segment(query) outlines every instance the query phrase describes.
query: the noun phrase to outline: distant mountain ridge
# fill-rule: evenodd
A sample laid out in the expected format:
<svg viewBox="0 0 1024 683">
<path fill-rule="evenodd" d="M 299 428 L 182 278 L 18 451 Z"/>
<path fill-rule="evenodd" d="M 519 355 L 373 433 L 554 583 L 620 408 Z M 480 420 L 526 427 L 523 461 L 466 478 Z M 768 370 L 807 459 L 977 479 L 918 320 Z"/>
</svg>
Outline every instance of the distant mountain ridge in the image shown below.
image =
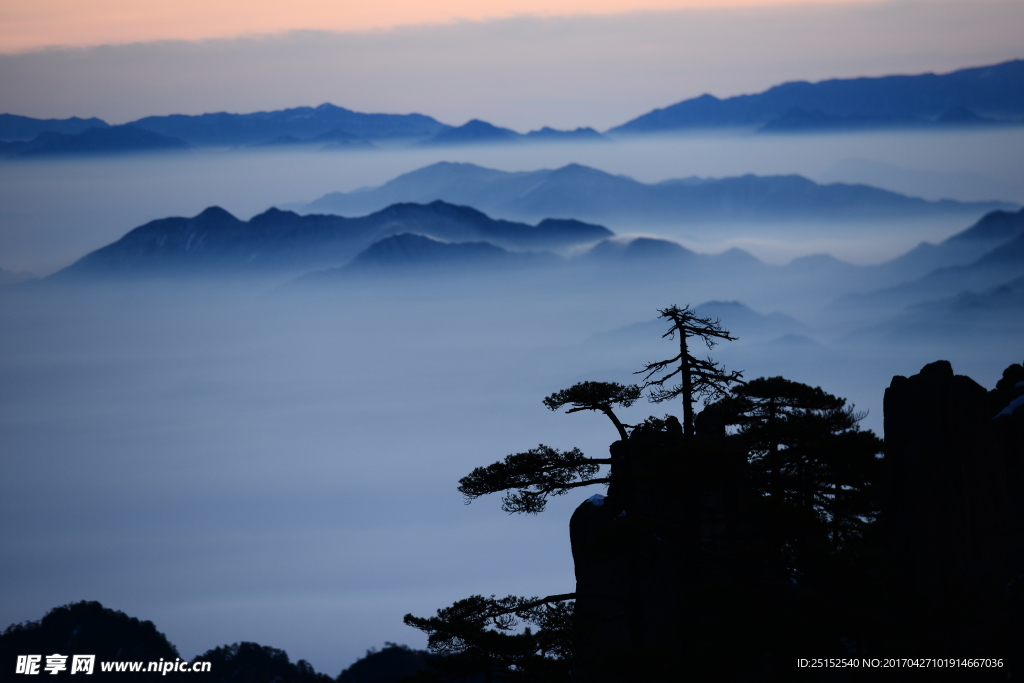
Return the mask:
<svg viewBox="0 0 1024 683">
<path fill-rule="evenodd" d="M 1012 282 L 1016 283 L 1011 289 L 1019 290 L 1019 281 L 1024 275 L 1024 209 L 1014 213 L 994 212 L 986 216 L 968 229 L 949 238 L 939 245 L 924 244 L 896 259 L 872 268 L 879 277 L 864 284 L 874 283 L 874 287 L 840 297 L 831 307 L 841 316 L 852 317 L 857 316 L 866 317 L 887 311 L 893 314 L 908 307 L 933 301 L 953 298 L 960 302 L 982 301 L 982 293 L 996 291 Z"/>
<path fill-rule="evenodd" d="M 322 136 L 330 134 L 346 134 L 365 141 L 428 138 L 451 127 L 425 115 L 415 113 L 401 115 L 397 114 L 361 113 L 326 103 L 316 107 L 302 107 L 273 111 L 238 114 L 224 112 L 192 115 L 149 116 L 130 123 L 135 126 L 163 135 L 179 138 L 194 146 L 231 146 L 264 144 L 288 135 L 299 141 L 311 142 Z"/>
<path fill-rule="evenodd" d="M 988 213 L 967 229 L 955 234 L 938 244 L 923 242 L 910 251 L 880 266 L 880 269 L 899 271 L 907 277 L 924 274 L 938 268 L 966 265 L 997 248 L 1010 242 L 1024 235 L 1024 208 L 1015 212 L 999 210 Z"/>
<path fill-rule="evenodd" d="M 66 119 L 38 119 L 5 113 L 0 115 L 0 141 L 29 141 L 35 138 L 40 134 L 46 132 L 60 133 L 68 135 L 78 134 L 90 128 L 105 128 L 110 125 L 98 118 L 83 119 L 78 117 L 73 117 Z"/>
<path fill-rule="evenodd" d="M 0 142 L 0 155 L 19 157 L 28 157 L 58 155 L 81 155 L 149 152 L 177 150 L 185 149 L 188 145 L 184 141 L 125 124 L 120 126 L 90 127 L 78 133 L 43 132 L 30 141 Z"/>
<path fill-rule="evenodd" d="M 510 144 L 526 142 L 584 142 L 603 141 L 607 139 L 592 128 L 578 128 L 572 131 L 557 130 L 548 127 L 522 134 L 510 129 L 499 127 L 478 119 L 473 119 L 462 126 L 444 130 L 422 143 L 425 146 L 444 146 L 478 144 Z"/>
<path fill-rule="evenodd" d="M 903 127 L 985 125 L 997 122 L 1024 125 L 1024 60 L 1013 60 L 999 64 L 965 69 L 946 74 L 897 75 L 871 78 L 834 79 L 813 83 L 803 81 L 787 82 L 757 94 L 743 95 L 722 99 L 706 94 L 649 112 L 609 130 L 610 134 L 641 134 L 718 127 L 752 127 L 779 132 Z"/>
<path fill-rule="evenodd" d="M 737 301 L 716 301 L 712 300 L 692 307 L 699 316 L 728 321 L 730 333 L 745 341 L 761 341 L 786 335 L 802 335 L 808 331 L 807 326 L 795 319 L 777 311 L 767 314 L 760 313 Z M 652 338 L 657 339 L 663 332 L 663 323 L 657 318 L 593 335 L 588 342 L 606 344 L 618 347 L 627 344 L 641 345 L 648 344 Z"/>
<path fill-rule="evenodd" d="M 504 251 L 557 250 L 591 244 L 612 235 L 606 228 L 572 220 L 546 220 L 534 225 L 493 219 L 472 208 L 433 201 L 430 205 L 397 204 L 372 214 L 356 218 L 328 215 L 301 215 L 273 208 L 244 222 L 219 207 L 210 207 L 192 218 L 176 217 L 157 220 L 136 228 L 117 241 L 91 253 L 50 277 L 57 281 L 80 277 L 106 277 L 151 275 L 227 274 L 235 272 L 301 272 L 341 266 L 375 243 L 403 232 L 443 242 L 488 242 L 484 249 Z"/>
<path fill-rule="evenodd" d="M 15 156 L 80 153 L 105 153 L 191 147 L 229 147 L 315 145 L 323 149 L 376 149 L 378 142 L 431 146 L 487 145 L 532 142 L 579 142 L 602 141 L 607 139 L 592 128 L 580 128 L 570 131 L 557 130 L 547 127 L 523 134 L 476 119 L 456 128 L 421 114 L 363 114 L 326 103 L 314 108 L 308 107 L 244 114 L 222 112 L 197 115 L 150 116 L 119 126 L 112 126 L 99 119 L 42 120 L 7 114 L 0 115 L 0 155 Z M 134 131 L 134 145 L 127 142 L 127 131 Z"/>
<path fill-rule="evenodd" d="M 505 172 L 465 163 L 441 162 L 401 175 L 378 187 L 329 194 L 307 204 L 288 206 L 301 212 L 356 214 L 378 210 L 396 202 L 428 202 L 437 200 L 474 206 L 490 214 L 521 220 L 534 220 L 547 216 L 571 216 L 584 220 L 603 222 L 614 220 L 643 224 L 684 221 L 841 219 L 902 218 L 954 213 L 977 214 L 1016 206 L 999 202 L 928 201 L 864 185 L 830 184 L 822 186 L 801 176 L 746 176 L 716 179 L 688 178 L 649 184 L 577 164 L 526 172 Z"/>
<path fill-rule="evenodd" d="M 194 146 L 255 146 L 296 144 L 319 145 L 333 148 L 372 149 L 376 140 L 434 146 L 539 142 L 588 142 L 608 140 L 609 136 L 654 133 L 706 128 L 752 127 L 767 132 L 802 132 L 902 128 L 1024 125 L 1024 59 L 960 70 L 946 74 L 897 75 L 871 78 L 834 79 L 813 83 L 801 81 L 783 83 L 760 93 L 722 99 L 706 94 L 643 114 L 602 134 L 588 127 L 561 131 L 546 127 L 523 134 L 476 119 L 456 128 L 423 114 L 360 113 L 330 104 L 240 114 L 227 112 L 149 116 L 125 124 Z M 99 118 L 40 119 L 0 113 L 0 143 L 34 143 L 41 134 L 57 133 L 75 138 L 93 130 L 111 127 Z M 123 142 L 96 136 L 87 140 L 39 141 L 30 154 L 116 152 L 125 151 Z M 21 149 L 0 144 L 0 154 L 20 156 Z"/>
</svg>

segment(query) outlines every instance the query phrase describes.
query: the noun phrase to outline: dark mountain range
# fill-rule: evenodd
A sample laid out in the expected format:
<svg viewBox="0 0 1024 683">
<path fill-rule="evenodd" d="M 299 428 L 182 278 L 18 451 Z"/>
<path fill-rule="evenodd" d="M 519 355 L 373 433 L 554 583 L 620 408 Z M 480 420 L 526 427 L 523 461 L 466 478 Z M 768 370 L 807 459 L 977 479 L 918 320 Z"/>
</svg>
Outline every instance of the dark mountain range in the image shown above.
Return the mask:
<svg viewBox="0 0 1024 683">
<path fill-rule="evenodd" d="M 898 75 L 874 78 L 835 79 L 814 83 L 802 81 L 784 83 L 761 93 L 720 99 L 708 94 L 650 112 L 608 131 L 615 134 L 636 134 L 719 127 L 755 127 L 770 131 L 832 130 L 916 126 L 989 125 L 994 121 L 1017 124 L 1024 123 L 1024 60 L 1015 60 L 995 65 L 965 69 L 946 74 Z"/>
<path fill-rule="evenodd" d="M 979 292 L 964 292 L 946 299 L 915 306 L 917 310 L 933 312 L 939 310 L 951 317 L 967 314 L 993 311 L 1006 314 L 1007 322 L 1015 322 L 1017 327 L 1024 327 L 1024 275 L 999 286 Z M 961 324 L 964 322 L 961 316 Z"/>
<path fill-rule="evenodd" d="M 1016 212 L 997 211 L 989 213 L 969 228 L 948 238 L 938 245 L 924 243 L 906 254 L 879 267 L 884 270 L 899 272 L 908 280 L 918 274 L 924 275 L 918 286 L 910 283 L 903 286 L 908 290 L 922 289 L 943 281 L 937 291 L 951 293 L 949 287 L 958 288 L 956 281 L 962 280 L 965 288 L 993 286 L 1007 276 L 1012 276 L 1024 261 L 1024 208 Z"/>
<path fill-rule="evenodd" d="M 927 201 L 863 185 L 830 184 L 822 186 L 800 176 L 747 176 L 717 179 L 687 178 L 648 184 L 573 163 L 558 169 L 527 172 L 504 172 L 465 163 L 441 162 L 407 173 L 380 186 L 346 193 L 331 193 L 301 207 L 293 207 L 304 213 L 321 212 L 348 214 L 375 211 L 397 202 L 427 202 L 437 200 L 475 206 L 490 214 L 529 221 L 548 216 L 571 216 L 585 220 L 616 221 L 631 224 L 677 223 L 681 221 L 762 220 L 845 220 L 919 217 L 949 213 L 977 213 L 1013 206 L 997 202 Z"/>
<path fill-rule="evenodd" d="M 69 153 L 112 152 L 163 148 L 154 141 L 174 139 L 174 146 L 183 146 L 182 141 L 192 146 L 249 146 L 317 144 L 327 148 L 373 148 L 372 140 L 407 140 L 428 139 L 451 127 L 425 115 L 363 114 L 328 104 L 314 108 L 308 107 L 246 114 L 214 113 L 198 115 L 149 116 L 122 126 L 111 127 L 100 119 L 43 120 L 8 114 L 0 115 L 0 141 L 27 143 L 32 146 L 0 146 L 0 154 Z M 131 145 L 127 139 L 94 136 L 78 137 L 92 129 L 123 129 L 127 126 L 148 133 L 149 146 Z M 55 133 L 73 137 L 70 141 L 52 137 Z M 101 150 L 93 149 L 99 143 Z"/>
<path fill-rule="evenodd" d="M 234 146 L 266 143 L 288 136 L 299 141 L 314 142 L 321 136 L 347 134 L 366 141 L 381 140 L 429 138 L 450 127 L 424 115 L 368 114 L 355 112 L 328 103 L 315 107 L 301 107 L 283 110 L 245 114 L 215 113 L 196 115 L 151 116 L 132 122 L 134 126 L 163 135 L 175 137 L 197 146 Z"/>
<path fill-rule="evenodd" d="M 557 130 L 546 126 L 538 130 L 530 131 L 524 136 L 527 141 L 548 142 L 585 142 L 608 141 L 609 139 L 592 128 L 588 127 L 579 127 L 573 130 Z"/>
<path fill-rule="evenodd" d="M 582 142 L 603 141 L 607 139 L 592 128 L 578 128 L 572 131 L 564 131 L 545 127 L 536 131 L 531 131 L 524 135 L 510 129 L 498 127 L 478 119 L 473 119 L 462 126 L 444 130 L 422 144 L 426 146 L 440 146 L 482 144 L 503 144 L 529 142 Z"/>
<path fill-rule="evenodd" d="M 73 117 L 66 119 L 38 119 L 4 113 L 0 115 L 0 141 L 27 141 L 32 140 L 42 133 L 60 133 L 68 135 L 78 134 L 90 128 L 106 128 L 110 125 L 98 118 L 83 119 L 78 117 Z"/>
<path fill-rule="evenodd" d="M 1004 211 L 994 211 L 986 215 L 969 228 L 947 239 L 944 243 L 953 245 L 964 246 L 968 244 L 998 244 L 1007 242 L 1024 234 L 1024 207 L 1016 212 Z"/>
<path fill-rule="evenodd" d="M 975 300 L 972 293 L 995 290 L 1024 276 L 1024 231 L 1016 237 L 999 245 L 967 264 L 938 268 L 922 276 L 908 280 L 896 285 L 860 294 L 850 294 L 843 297 L 832 306 L 832 314 L 851 319 L 875 317 L 888 314 L 893 315 L 911 306 L 930 301 L 960 297 L 965 301 Z"/>
<path fill-rule="evenodd" d="M 942 75 L 928 74 L 785 83 L 758 94 L 719 99 L 707 94 L 647 113 L 607 132 L 614 134 L 654 133 L 698 128 L 751 127 L 767 132 L 827 131 L 903 127 L 934 127 L 1024 124 L 1024 59 L 995 65 L 966 69 Z M 421 114 L 364 114 L 325 103 L 319 106 L 239 114 L 225 112 L 190 115 L 149 116 L 129 123 L 134 127 L 196 146 L 240 146 L 320 143 L 328 141 L 339 147 L 366 147 L 371 141 L 404 140 L 435 146 L 543 141 L 594 141 L 607 139 L 589 127 L 564 132 L 547 127 L 524 134 L 476 119 L 456 128 Z M 88 138 L 72 142 L 38 136 L 51 133 L 75 136 L 90 130 L 110 127 L 99 118 L 40 119 L 0 113 L 0 142 L 38 142 L 23 153 L 82 153 L 157 148 L 140 143 L 112 142 L 105 138 Z M 4 147 L 3 154 L 22 154 L 17 148 Z"/>
<path fill-rule="evenodd" d="M 1024 234 L 1024 208 L 1014 212 L 998 210 L 988 213 L 967 229 L 950 237 L 938 244 L 923 242 L 909 252 L 878 266 L 877 270 L 886 274 L 886 279 L 907 280 L 922 276 L 935 269 L 970 264 L 990 251 Z"/>
<path fill-rule="evenodd" d="M 0 155 L 19 157 L 59 155 L 106 154 L 178 150 L 188 147 L 184 141 L 156 133 L 126 124 L 126 125 L 106 127 L 90 127 L 79 133 L 71 134 L 52 132 L 43 132 L 29 142 L 0 142 Z"/>
<path fill-rule="evenodd" d="M 579 261 L 606 264 L 648 264 L 652 262 L 664 262 L 677 264 L 692 263 L 699 259 L 700 255 L 672 241 L 654 238 L 641 237 L 627 240 L 609 239 L 603 240 L 579 257 Z"/>
<path fill-rule="evenodd" d="M 381 239 L 362 251 L 344 267 L 314 273 L 299 280 L 317 281 L 339 275 L 358 274 L 383 274 L 389 276 L 400 274 L 422 275 L 431 273 L 462 274 L 479 271 L 485 269 L 489 272 L 529 266 L 551 266 L 560 264 L 564 260 L 549 252 L 513 252 L 486 242 L 445 242 L 418 234 L 403 233 Z"/>
<path fill-rule="evenodd" d="M 807 110 L 795 106 L 780 118 L 770 121 L 759 128 L 759 132 L 771 133 L 849 131 L 876 129 L 958 127 L 1001 123 L 994 120 L 979 116 L 963 108 L 959 108 L 947 111 L 934 120 L 902 116 L 843 116 L 827 114 L 818 110 Z"/>
<path fill-rule="evenodd" d="M 745 285 L 735 296 L 749 296 L 751 291 L 773 292 L 774 299 L 815 297 L 825 308 L 817 315 L 817 322 L 851 329 L 923 302 L 993 289 L 1024 275 L 1024 209 L 1016 212 L 995 211 L 938 245 L 924 244 L 895 259 L 879 265 L 864 266 L 845 263 L 823 253 L 798 258 L 783 266 L 770 265 L 737 248 L 718 254 L 698 254 L 670 241 L 644 237 L 632 239 L 617 237 L 604 240 L 569 263 L 597 267 L 603 273 L 618 272 L 621 276 L 670 281 L 684 275 L 691 281 L 714 284 L 722 292 L 737 281 Z"/>
<path fill-rule="evenodd" d="M 522 135 L 510 129 L 495 126 L 487 122 L 478 119 L 474 119 L 459 127 L 451 128 L 442 131 L 422 144 L 431 146 L 438 145 L 485 144 L 517 142 Z"/>
<path fill-rule="evenodd" d="M 867 325 L 850 333 L 849 338 L 855 341 L 870 339 L 899 339 L 928 344 L 939 335 L 945 339 L 976 339 L 981 336 L 1019 338 L 1024 337 L 1024 275 L 994 287 L 973 291 L 963 291 L 954 295 L 931 299 L 910 305 L 882 322 Z"/>
<path fill-rule="evenodd" d="M 608 140 L 592 128 L 578 128 L 568 132 L 547 127 L 524 134 L 475 119 L 459 127 L 452 127 L 422 115 L 362 114 L 328 104 L 316 108 L 304 107 L 279 111 L 244 114 L 219 113 L 198 115 L 151 116 L 120 126 L 111 127 L 100 119 L 43 120 L 7 114 L 0 115 L 0 155 L 19 156 L 25 155 L 139 151 L 194 146 L 275 146 L 316 145 L 324 149 L 375 149 L 374 141 L 417 141 L 428 146 L 538 142 L 587 142 Z M 96 134 L 96 129 L 111 131 L 107 134 Z"/>
<path fill-rule="evenodd" d="M 157 220 L 133 230 L 119 240 L 88 255 L 51 277 L 58 280 L 81 276 L 98 276 L 278 271 L 297 272 L 341 266 L 375 242 L 407 232 L 450 242 L 489 242 L 488 248 L 518 251 L 545 249 L 564 249 L 596 242 L 613 234 L 605 228 L 571 220 L 545 220 L 534 226 L 491 218 L 471 208 L 436 202 L 428 205 L 398 204 L 373 214 L 356 218 L 327 215 L 303 215 L 272 209 L 245 222 L 214 206 L 191 218 L 176 217 Z"/>
</svg>

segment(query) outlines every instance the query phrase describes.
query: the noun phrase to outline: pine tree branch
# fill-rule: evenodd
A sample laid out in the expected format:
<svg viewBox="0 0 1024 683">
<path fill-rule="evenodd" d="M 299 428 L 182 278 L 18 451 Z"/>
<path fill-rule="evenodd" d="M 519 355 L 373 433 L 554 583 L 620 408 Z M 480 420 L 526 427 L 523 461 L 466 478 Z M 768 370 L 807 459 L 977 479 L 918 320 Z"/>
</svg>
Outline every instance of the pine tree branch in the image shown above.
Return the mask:
<svg viewBox="0 0 1024 683">
<path fill-rule="evenodd" d="M 488 466 L 478 468 L 460 480 L 458 489 L 464 496 L 467 503 L 483 495 L 505 491 L 511 491 L 503 498 L 503 509 L 509 512 L 537 513 L 543 510 L 548 496 L 563 495 L 572 489 L 593 484 L 608 483 L 608 478 L 595 479 L 601 464 L 611 464 L 610 459 L 587 459 L 578 448 L 564 452 L 542 445 L 529 451 L 510 455 L 503 460 Z"/>
</svg>

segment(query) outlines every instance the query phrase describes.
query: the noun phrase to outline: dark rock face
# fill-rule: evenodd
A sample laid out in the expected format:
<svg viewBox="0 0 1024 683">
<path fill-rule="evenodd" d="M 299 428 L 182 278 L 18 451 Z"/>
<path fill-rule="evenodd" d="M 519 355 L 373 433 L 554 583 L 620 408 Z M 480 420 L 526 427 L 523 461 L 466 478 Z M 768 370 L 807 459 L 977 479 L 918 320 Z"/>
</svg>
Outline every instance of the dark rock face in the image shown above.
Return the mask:
<svg viewBox="0 0 1024 683">
<path fill-rule="evenodd" d="M 1024 575 L 1024 366 L 1014 363 L 1005 370 L 995 389 L 989 392 L 990 408 L 993 415 L 992 422 L 995 440 L 1004 457 L 1011 514 L 1009 527 L 1008 558 L 1011 569 Z M 1017 580 L 1018 591 L 1024 596 L 1024 576 Z M 1021 602 L 1021 620 L 1024 627 L 1024 598 Z"/>
<path fill-rule="evenodd" d="M 885 459 L 866 473 L 874 483 L 884 469 L 882 500 L 871 505 L 879 521 L 867 524 L 862 535 L 837 542 L 819 536 L 825 508 L 809 521 L 787 498 L 765 494 L 740 434 L 728 434 L 729 418 L 713 406 L 699 416 L 697 439 L 685 441 L 676 424 L 652 418 L 610 448 L 614 471 L 608 497 L 593 497 L 575 510 L 570 527 L 577 582 L 574 681 L 592 683 L 676 681 L 682 663 L 697 658 L 718 663 L 717 680 L 793 680 L 793 661 L 809 651 L 832 657 L 1003 657 L 1003 670 L 976 671 L 970 680 L 1005 680 L 1006 672 L 1024 673 L 1024 603 L 1024 366 L 1012 364 L 991 393 L 941 360 L 910 377 L 896 376 L 885 395 Z M 823 462 L 844 447 L 839 439 L 818 453 Z"/>
<path fill-rule="evenodd" d="M 1005 549 L 1009 509 L 1005 463 L 994 438 L 987 392 L 970 378 L 955 375 L 949 362 L 939 361 L 924 367 L 919 374 L 909 378 L 895 376 L 884 398 L 886 446 L 887 496 L 887 527 L 893 572 L 909 590 L 922 593 L 931 601 L 940 601 L 948 592 L 967 582 L 978 582 L 993 589 L 1005 584 L 1007 571 Z"/>
<path fill-rule="evenodd" d="M 743 481 L 743 468 L 722 442 L 685 443 L 679 421 L 672 419 L 635 428 L 627 442 L 615 442 L 610 449 L 612 459 L 617 461 L 608 496 L 593 496 L 578 507 L 570 520 L 570 532 L 577 582 L 575 614 L 576 646 L 573 668 L 574 681 L 675 681 L 681 657 L 700 648 L 701 639 L 710 638 L 713 647 L 733 645 L 729 635 L 708 636 L 708 632 L 732 631 L 736 616 L 727 594 L 735 582 L 735 571 L 726 557 L 738 538 L 739 488 Z"/>
<path fill-rule="evenodd" d="M 576 680 L 585 681 L 596 679 L 605 659 L 612 653 L 630 650 L 634 645 L 628 609 L 630 595 L 629 560 L 619 553 L 609 539 L 623 510 L 608 497 L 595 495 L 580 505 L 570 519 L 570 534 L 577 584 L 577 597 L 574 615 L 577 647 L 574 664 Z"/>
<path fill-rule="evenodd" d="M 939 361 L 924 367 L 916 376 L 895 377 L 885 395 L 886 469 L 886 498 L 883 522 L 894 628 L 908 635 L 902 640 L 921 650 L 979 653 L 987 650 L 1005 653 L 1007 671 L 1017 675 L 1024 671 L 1024 598 L 1024 440 L 1024 371 L 1019 364 L 1008 367 L 996 389 L 989 393 L 968 377 L 955 375 L 949 362 Z"/>
</svg>

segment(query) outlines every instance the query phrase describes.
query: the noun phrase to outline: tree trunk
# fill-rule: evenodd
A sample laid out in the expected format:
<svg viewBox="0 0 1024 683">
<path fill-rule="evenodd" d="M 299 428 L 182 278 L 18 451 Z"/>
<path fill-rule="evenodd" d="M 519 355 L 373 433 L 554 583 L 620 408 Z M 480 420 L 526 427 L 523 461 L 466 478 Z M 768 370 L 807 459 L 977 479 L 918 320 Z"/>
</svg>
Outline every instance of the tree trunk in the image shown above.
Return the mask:
<svg viewBox="0 0 1024 683">
<path fill-rule="evenodd" d="M 693 441 L 695 434 L 693 406 L 693 387 L 687 348 L 686 333 L 680 324 L 678 327 L 680 339 L 681 361 L 681 377 L 682 387 L 684 424 L 684 440 Z"/>
</svg>

